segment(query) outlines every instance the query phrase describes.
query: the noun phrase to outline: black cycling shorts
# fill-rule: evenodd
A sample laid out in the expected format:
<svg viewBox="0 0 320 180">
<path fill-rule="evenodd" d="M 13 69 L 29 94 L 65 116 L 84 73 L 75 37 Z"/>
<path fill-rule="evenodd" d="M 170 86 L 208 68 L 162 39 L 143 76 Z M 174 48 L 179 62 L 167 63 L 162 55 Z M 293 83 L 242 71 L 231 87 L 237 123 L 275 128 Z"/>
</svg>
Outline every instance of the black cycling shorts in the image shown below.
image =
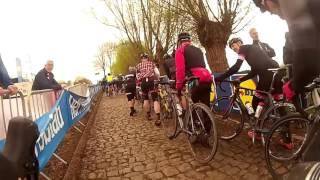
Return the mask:
<svg viewBox="0 0 320 180">
<path fill-rule="evenodd" d="M 200 82 L 198 86 L 194 87 L 191 91 L 191 98 L 194 103 L 200 102 L 207 105 L 209 108 L 210 106 L 210 97 L 211 87 L 212 83 L 210 82 Z"/>
<path fill-rule="evenodd" d="M 125 88 L 125 92 L 127 96 L 128 101 L 130 101 L 134 99 L 136 95 L 136 85 L 133 81 L 133 83 L 127 83 Z"/>
<path fill-rule="evenodd" d="M 158 99 L 158 95 L 156 90 L 154 86 L 154 80 L 147 79 L 149 80 L 143 79 L 141 83 L 141 89 L 143 93 L 143 98 L 144 100 L 148 100 L 149 98 L 148 96 L 150 92 L 151 94 L 151 96 L 153 101 L 157 101 Z"/>
</svg>

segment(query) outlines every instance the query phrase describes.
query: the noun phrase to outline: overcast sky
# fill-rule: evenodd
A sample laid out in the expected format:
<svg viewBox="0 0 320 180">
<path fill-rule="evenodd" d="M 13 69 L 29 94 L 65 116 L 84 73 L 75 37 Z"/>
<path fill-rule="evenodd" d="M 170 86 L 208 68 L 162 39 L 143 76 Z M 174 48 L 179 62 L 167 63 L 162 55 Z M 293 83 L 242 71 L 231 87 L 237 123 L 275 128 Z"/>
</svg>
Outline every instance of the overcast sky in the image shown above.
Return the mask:
<svg viewBox="0 0 320 180">
<path fill-rule="evenodd" d="M 0 53 L 9 73 L 12 77 L 16 77 L 16 69 L 15 60 L 18 56 L 22 61 L 24 72 L 32 72 L 36 73 L 44 64 L 48 58 L 55 60 L 55 67 L 54 72 L 57 80 L 74 80 L 76 76 L 84 76 L 93 80 L 97 78 L 93 64 L 97 48 L 102 43 L 108 41 L 117 41 L 121 38 L 118 31 L 107 27 L 95 19 L 91 13 L 91 8 L 101 8 L 97 0 L 30 0 L 26 1 L 22 0 L 4 0 L 0 2 Z M 261 40 L 270 44 L 276 50 L 277 56 L 276 58 L 281 64 L 282 60 L 282 48 L 284 44 L 284 33 L 288 30 L 285 22 L 276 17 L 269 14 L 262 14 L 257 10 L 255 10 L 256 18 L 245 30 L 234 36 L 239 36 L 243 39 L 245 43 L 252 43 L 247 31 L 252 27 L 257 27 Z M 227 55 L 230 66 L 236 61 L 236 55 L 227 48 Z"/>
</svg>

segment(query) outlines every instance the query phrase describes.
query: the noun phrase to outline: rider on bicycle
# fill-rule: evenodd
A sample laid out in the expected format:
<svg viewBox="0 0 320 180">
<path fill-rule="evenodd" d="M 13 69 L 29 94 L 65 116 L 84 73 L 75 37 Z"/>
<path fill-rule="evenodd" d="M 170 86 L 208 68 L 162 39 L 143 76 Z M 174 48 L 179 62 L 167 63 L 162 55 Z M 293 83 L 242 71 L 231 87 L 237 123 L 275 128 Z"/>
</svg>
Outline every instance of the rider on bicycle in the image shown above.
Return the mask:
<svg viewBox="0 0 320 180">
<path fill-rule="evenodd" d="M 156 66 L 149 58 L 148 54 L 143 53 L 140 55 L 141 61 L 136 67 L 137 74 L 137 80 L 141 82 L 141 89 L 143 93 L 144 104 L 144 108 L 147 113 L 147 120 L 151 120 L 150 106 L 149 102 L 149 98 L 148 96 L 151 92 L 151 96 L 154 103 L 154 110 L 157 116 L 157 120 L 155 121 L 155 125 L 159 126 L 161 124 L 160 117 L 160 104 L 158 100 L 158 96 L 154 86 L 154 82 L 156 79 L 156 74 L 155 72 Z"/>
<path fill-rule="evenodd" d="M 186 77 L 195 76 L 199 78 L 199 85 L 193 88 L 191 92 L 191 97 L 193 102 L 199 102 L 199 101 L 208 106 L 210 106 L 210 96 L 212 80 L 212 76 L 210 72 L 206 68 L 206 66 L 203 54 L 201 50 L 191 44 L 191 37 L 189 33 L 180 33 L 178 36 L 178 44 L 179 48 L 176 51 L 175 57 L 176 67 L 176 89 L 181 97 L 181 92 L 184 86 L 185 80 Z M 183 108 L 186 109 L 186 103 L 183 99 L 182 104 Z"/>
<path fill-rule="evenodd" d="M 267 70 L 273 68 L 277 68 L 280 66 L 259 48 L 253 45 L 244 45 L 242 40 L 239 38 L 234 38 L 229 41 L 229 47 L 238 54 L 238 58 L 236 63 L 227 71 L 214 79 L 217 82 L 221 82 L 226 78 L 238 72 L 243 62 L 247 60 L 247 62 L 251 68 L 251 70 L 246 76 L 242 77 L 236 81 L 240 82 L 245 81 L 254 77 L 257 76 L 259 77 L 259 81 L 257 85 L 256 90 L 265 91 L 269 91 L 272 82 L 273 76 L 273 72 Z M 252 106 L 255 111 L 259 103 L 263 101 L 264 96 L 257 92 L 255 92 L 253 99 Z M 276 89 L 274 93 L 281 93 L 281 85 L 279 85 L 280 80 L 276 80 L 275 86 Z M 248 134 L 251 138 L 253 135 L 253 133 L 249 131 Z"/>
<path fill-rule="evenodd" d="M 269 11 L 273 14 L 277 14 L 281 18 L 287 21 L 289 29 L 290 37 L 292 41 L 293 49 L 293 61 L 292 59 L 293 67 L 293 83 L 288 84 L 284 87 L 284 91 L 288 99 L 292 99 L 295 93 L 294 94 L 293 90 L 299 93 L 303 92 L 305 86 L 313 81 L 320 73 L 320 10 L 320 0 L 254 0 L 255 5 L 260 8 L 262 12 Z"/>
</svg>

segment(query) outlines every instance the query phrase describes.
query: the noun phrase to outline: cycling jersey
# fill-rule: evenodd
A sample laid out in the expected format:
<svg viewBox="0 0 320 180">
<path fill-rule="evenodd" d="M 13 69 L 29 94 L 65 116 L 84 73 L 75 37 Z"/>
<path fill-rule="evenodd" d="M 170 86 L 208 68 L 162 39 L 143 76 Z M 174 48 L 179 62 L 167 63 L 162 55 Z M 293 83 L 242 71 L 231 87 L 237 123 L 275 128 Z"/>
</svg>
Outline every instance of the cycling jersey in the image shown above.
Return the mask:
<svg viewBox="0 0 320 180">
<path fill-rule="evenodd" d="M 190 44 L 186 43 L 178 48 L 176 52 L 175 58 L 176 66 L 176 86 L 177 90 L 181 90 L 182 89 L 184 84 L 183 85 L 186 76 L 195 76 L 199 77 L 200 81 L 200 83 L 203 82 L 212 82 L 212 78 L 211 74 L 206 68 L 206 67 L 202 51 L 198 48 Z"/>
<path fill-rule="evenodd" d="M 146 78 L 154 78 L 155 74 L 155 71 L 154 71 L 156 67 L 154 63 L 153 62 L 148 60 L 149 61 L 143 61 L 136 66 L 137 74 L 137 79 L 140 81 Z"/>
<path fill-rule="evenodd" d="M 268 91 L 269 91 L 273 77 L 273 72 L 267 70 L 270 68 L 277 68 L 280 66 L 275 61 L 271 59 L 268 55 L 259 48 L 254 45 L 242 45 L 240 48 L 239 52 L 239 56 L 237 61 L 228 71 L 216 78 L 217 81 L 221 81 L 226 78 L 236 73 L 240 68 L 244 60 L 245 62 L 245 59 L 251 68 L 251 71 L 245 76 L 240 78 L 240 81 L 244 81 L 252 78 L 258 75 L 259 77 L 259 81 L 256 88 L 257 90 Z M 281 77 L 279 77 L 276 82 L 275 85 L 276 91 L 277 93 L 281 93 Z M 258 96 L 258 95 L 253 97 L 252 105 L 255 110 L 258 104 L 261 100 Z"/>
</svg>

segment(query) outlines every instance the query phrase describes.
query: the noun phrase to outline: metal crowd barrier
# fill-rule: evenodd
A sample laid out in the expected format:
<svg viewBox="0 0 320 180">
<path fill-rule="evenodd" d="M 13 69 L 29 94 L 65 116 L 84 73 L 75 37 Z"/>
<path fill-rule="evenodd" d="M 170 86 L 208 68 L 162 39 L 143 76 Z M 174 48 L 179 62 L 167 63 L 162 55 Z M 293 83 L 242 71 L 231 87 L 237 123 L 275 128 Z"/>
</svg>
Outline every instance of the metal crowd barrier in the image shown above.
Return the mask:
<svg viewBox="0 0 320 180">
<path fill-rule="evenodd" d="M 88 85 L 89 93 L 90 98 L 92 98 L 102 89 L 101 85 L 90 85 L 89 87 Z"/>
<path fill-rule="evenodd" d="M 0 139 L 2 139 L 6 137 L 6 134 L 9 122 L 13 117 L 22 116 L 26 116 L 26 108 L 24 96 L 20 91 L 13 95 L 10 94 L 9 91 L 5 91 L 5 94 L 1 96 L 0 97 Z"/>
<path fill-rule="evenodd" d="M 67 90 L 81 96 L 85 96 L 83 97 L 87 96 L 88 86 L 87 84 L 76 84 L 78 85 L 74 85 L 69 87 L 64 88 Z"/>
<path fill-rule="evenodd" d="M 9 122 L 13 117 L 22 116 L 31 118 L 32 120 L 36 120 L 46 113 L 50 111 L 64 90 L 56 91 L 49 89 L 45 90 L 32 91 L 30 95 L 23 95 L 23 93 L 19 91 L 16 95 L 9 95 L 9 92 L 7 92 L 2 96 L 0 96 L 0 139 L 5 138 Z M 65 89 L 80 95 L 85 96 L 92 98 L 101 90 L 101 85 L 92 85 L 88 86 L 86 85 L 81 84 L 72 86 Z"/>
<path fill-rule="evenodd" d="M 62 91 L 57 91 L 57 92 L 51 89 L 46 89 L 48 90 L 42 90 L 32 91 L 30 95 L 27 100 L 28 104 L 27 109 L 27 116 L 31 118 L 33 120 L 35 120 L 39 118 L 43 115 L 51 110 L 54 105 L 61 94 Z"/>
</svg>

